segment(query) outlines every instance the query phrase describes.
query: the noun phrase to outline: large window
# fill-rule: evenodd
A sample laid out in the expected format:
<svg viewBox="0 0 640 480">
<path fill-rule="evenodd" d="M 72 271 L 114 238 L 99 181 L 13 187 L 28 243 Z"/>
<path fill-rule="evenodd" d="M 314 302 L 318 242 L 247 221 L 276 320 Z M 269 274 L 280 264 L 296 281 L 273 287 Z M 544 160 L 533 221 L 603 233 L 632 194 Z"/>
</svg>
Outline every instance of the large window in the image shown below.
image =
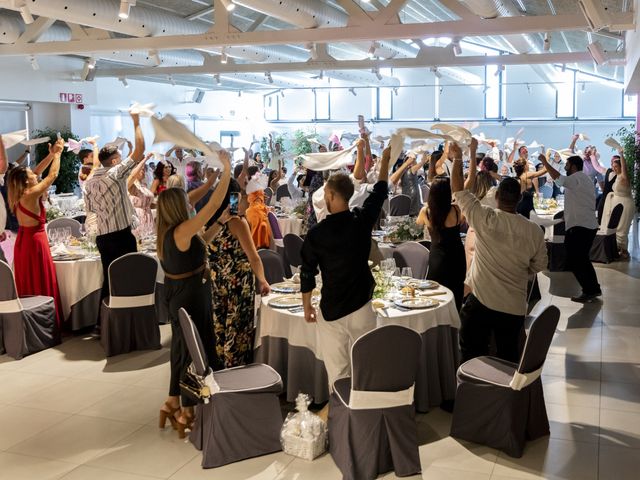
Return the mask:
<svg viewBox="0 0 640 480">
<path fill-rule="evenodd" d="M 378 102 L 377 109 L 377 119 L 384 120 L 389 120 L 393 118 L 393 88 L 377 88 L 377 98 Z"/>
<path fill-rule="evenodd" d="M 496 119 L 501 117 L 501 83 L 505 74 L 498 65 L 488 65 L 485 70 L 485 118 L 492 119 Z"/>
<path fill-rule="evenodd" d="M 625 95 L 623 99 L 623 117 L 631 117 L 635 118 L 637 115 L 638 99 L 638 95 Z"/>
<path fill-rule="evenodd" d="M 330 90 L 326 89 L 314 89 L 315 97 L 315 120 L 327 120 L 331 118 L 330 111 Z"/>
<path fill-rule="evenodd" d="M 561 118 L 568 118 L 575 117 L 575 72 L 568 70 L 564 71 L 558 70 L 557 75 L 558 83 L 556 83 L 556 117 Z"/>
</svg>

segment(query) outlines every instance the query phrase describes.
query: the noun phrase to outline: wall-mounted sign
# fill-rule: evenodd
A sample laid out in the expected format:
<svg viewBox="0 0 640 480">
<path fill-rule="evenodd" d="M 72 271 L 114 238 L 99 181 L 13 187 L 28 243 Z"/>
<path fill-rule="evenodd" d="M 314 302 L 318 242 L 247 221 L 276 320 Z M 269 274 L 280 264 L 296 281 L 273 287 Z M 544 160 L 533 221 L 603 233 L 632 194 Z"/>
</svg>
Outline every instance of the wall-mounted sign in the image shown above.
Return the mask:
<svg viewBox="0 0 640 480">
<path fill-rule="evenodd" d="M 82 94 L 72 93 L 59 93 L 59 101 L 63 103 L 69 103 L 82 104 L 83 102 L 83 96 Z"/>
</svg>

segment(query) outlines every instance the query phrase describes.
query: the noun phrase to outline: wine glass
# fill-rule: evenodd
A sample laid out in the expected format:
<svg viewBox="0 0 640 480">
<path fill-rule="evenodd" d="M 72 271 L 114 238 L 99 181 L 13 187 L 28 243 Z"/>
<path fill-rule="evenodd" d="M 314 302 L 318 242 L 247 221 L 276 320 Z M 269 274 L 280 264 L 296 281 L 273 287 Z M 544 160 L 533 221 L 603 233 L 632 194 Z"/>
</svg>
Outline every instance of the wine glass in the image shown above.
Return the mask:
<svg viewBox="0 0 640 480">
<path fill-rule="evenodd" d="M 409 280 L 413 278 L 413 274 L 412 269 L 411 267 L 404 267 L 403 266 L 401 275 L 403 279 Z"/>
</svg>

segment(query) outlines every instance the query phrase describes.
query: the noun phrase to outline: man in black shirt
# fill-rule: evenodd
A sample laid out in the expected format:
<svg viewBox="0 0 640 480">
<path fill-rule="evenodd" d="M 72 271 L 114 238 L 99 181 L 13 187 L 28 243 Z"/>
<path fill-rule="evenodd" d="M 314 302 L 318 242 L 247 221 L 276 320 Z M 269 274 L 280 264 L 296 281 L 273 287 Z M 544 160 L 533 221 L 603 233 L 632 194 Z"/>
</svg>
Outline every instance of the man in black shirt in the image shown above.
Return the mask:
<svg viewBox="0 0 640 480">
<path fill-rule="evenodd" d="M 376 327 L 376 316 L 370 304 L 374 288 L 374 280 L 368 265 L 372 229 L 380 214 L 383 203 L 388 196 L 388 170 L 390 151 L 388 147 L 383 153 L 378 180 L 362 207 L 349 210 L 349 201 L 354 191 L 354 186 L 349 176 L 339 173 L 330 177 L 325 185 L 324 197 L 330 215 L 309 230 L 302 247 L 301 286 L 306 322 L 318 322 L 320 345 L 331 389 L 334 381 L 350 374 L 350 346 L 359 336 Z M 311 304 L 312 291 L 316 285 L 315 278 L 319 267 L 322 277 L 322 296 L 319 313 Z"/>
</svg>

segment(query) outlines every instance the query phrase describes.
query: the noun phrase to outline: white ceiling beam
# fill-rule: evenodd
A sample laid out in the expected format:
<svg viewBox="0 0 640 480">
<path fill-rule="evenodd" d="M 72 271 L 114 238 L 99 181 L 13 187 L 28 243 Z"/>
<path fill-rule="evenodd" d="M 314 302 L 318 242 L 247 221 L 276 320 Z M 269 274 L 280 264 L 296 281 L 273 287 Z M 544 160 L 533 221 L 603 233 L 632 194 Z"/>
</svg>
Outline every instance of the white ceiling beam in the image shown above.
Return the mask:
<svg viewBox="0 0 640 480">
<path fill-rule="evenodd" d="M 204 16 L 208 15 L 214 12 L 214 7 L 210 7 L 203 9 L 185 18 L 188 20 L 191 21 L 198 19 L 199 19 Z"/>
<path fill-rule="evenodd" d="M 38 40 L 42 34 L 48 30 L 53 24 L 57 20 L 53 19 L 44 17 L 38 17 L 32 24 L 26 25 L 26 29 L 22 34 L 16 41 L 17 44 L 21 44 L 25 43 L 34 42 Z"/>
<path fill-rule="evenodd" d="M 353 0 L 336 0 L 337 3 L 346 11 L 349 16 L 348 22 L 348 26 L 353 26 L 357 25 L 370 24 L 372 21 L 372 19 L 366 11 L 362 9 L 360 5 L 356 4 Z"/>
<path fill-rule="evenodd" d="M 248 32 L 252 32 L 254 31 L 266 20 L 267 16 L 266 14 L 259 14 L 252 24 L 249 27 L 246 31 Z"/>
<path fill-rule="evenodd" d="M 222 34 L 229 34 L 229 13 L 223 4 L 221 0 L 214 0 L 213 6 L 215 10 L 214 19 L 214 24 L 209 31 L 209 33 Z"/>
<path fill-rule="evenodd" d="M 0 45 L 0 56 L 18 56 L 34 54 L 46 54 L 53 55 L 94 53 L 124 50 L 171 50 L 251 45 L 305 44 L 309 42 L 327 43 L 439 37 L 484 36 L 576 30 L 588 28 L 586 19 L 580 14 L 560 15 L 501 17 L 494 19 L 475 19 L 428 23 L 377 25 L 374 29 L 369 25 L 363 26 L 245 32 L 211 32 L 195 35 L 177 35 L 139 38 L 117 38 L 105 40 L 30 43 L 18 45 Z M 626 29 L 633 29 L 633 12 L 616 15 L 621 25 L 626 25 Z M 216 24 L 221 27 L 216 18 Z"/>
<path fill-rule="evenodd" d="M 457 0 L 440 0 L 440 3 L 450 11 L 459 17 L 463 19 L 467 19 L 472 18 L 477 16 L 464 5 Z"/>
<path fill-rule="evenodd" d="M 593 62 L 590 52 L 523 54 L 519 54 L 495 56 L 477 55 L 473 56 L 454 56 L 448 48 L 431 48 L 428 55 L 422 55 L 418 58 L 412 58 L 377 60 L 366 59 L 362 60 L 323 60 L 300 62 L 261 64 L 224 64 L 208 61 L 200 66 L 170 67 L 150 67 L 118 69 L 101 69 L 96 72 L 96 76 L 103 77 L 118 77 L 122 76 L 133 77 L 140 75 L 162 75 L 236 73 L 284 72 L 346 70 L 369 70 L 373 68 L 405 68 L 428 67 L 444 67 L 453 66 L 462 67 L 492 65 L 551 64 L 564 64 L 578 62 Z M 624 52 L 615 54 L 615 58 L 624 58 Z"/>
<path fill-rule="evenodd" d="M 376 26 L 381 25 L 386 25 L 397 16 L 400 11 L 404 6 L 408 0 L 391 0 L 385 8 L 379 12 L 374 21 Z"/>
</svg>

